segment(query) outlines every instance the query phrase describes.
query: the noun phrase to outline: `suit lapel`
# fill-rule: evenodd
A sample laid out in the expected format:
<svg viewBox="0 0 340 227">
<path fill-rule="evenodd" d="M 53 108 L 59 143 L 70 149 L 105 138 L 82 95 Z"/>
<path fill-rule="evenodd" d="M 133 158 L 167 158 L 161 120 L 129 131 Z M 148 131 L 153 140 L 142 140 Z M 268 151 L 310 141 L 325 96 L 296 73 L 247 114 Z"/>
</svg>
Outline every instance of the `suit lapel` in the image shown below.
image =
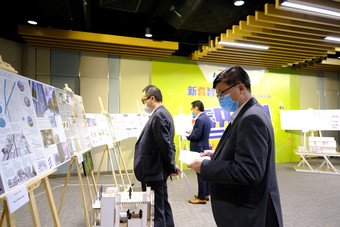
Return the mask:
<svg viewBox="0 0 340 227">
<path fill-rule="evenodd" d="M 232 126 L 233 125 L 229 123 L 222 136 L 219 143 L 218 144 L 215 151 L 213 157 L 212 155 L 212 159 L 216 159 L 216 158 L 222 149 L 222 148 L 226 141 L 228 137 L 227 135 L 229 135 L 229 132 Z"/>
</svg>

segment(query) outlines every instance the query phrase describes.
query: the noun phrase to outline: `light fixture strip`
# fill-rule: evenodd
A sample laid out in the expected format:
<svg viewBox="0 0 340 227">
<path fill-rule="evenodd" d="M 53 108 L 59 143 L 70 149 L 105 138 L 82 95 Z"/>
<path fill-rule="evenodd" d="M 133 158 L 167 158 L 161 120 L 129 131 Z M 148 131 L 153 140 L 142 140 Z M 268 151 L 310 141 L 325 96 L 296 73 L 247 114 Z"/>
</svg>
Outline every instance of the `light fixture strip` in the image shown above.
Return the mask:
<svg viewBox="0 0 340 227">
<path fill-rule="evenodd" d="M 340 42 L 340 37 L 328 36 L 324 38 L 326 39 L 325 40 L 333 41 L 338 42 Z"/>
<path fill-rule="evenodd" d="M 247 48 L 252 49 L 267 50 L 270 48 L 267 46 L 252 44 L 243 43 L 229 42 L 219 41 L 218 44 L 225 46 L 232 46 Z"/>
<path fill-rule="evenodd" d="M 298 9 L 309 11 L 321 14 L 324 14 L 333 16 L 340 17 L 340 12 L 338 12 L 330 10 L 322 9 L 323 8 L 314 7 L 306 5 L 299 4 L 286 1 L 285 1 L 280 5 L 293 8 Z"/>
</svg>

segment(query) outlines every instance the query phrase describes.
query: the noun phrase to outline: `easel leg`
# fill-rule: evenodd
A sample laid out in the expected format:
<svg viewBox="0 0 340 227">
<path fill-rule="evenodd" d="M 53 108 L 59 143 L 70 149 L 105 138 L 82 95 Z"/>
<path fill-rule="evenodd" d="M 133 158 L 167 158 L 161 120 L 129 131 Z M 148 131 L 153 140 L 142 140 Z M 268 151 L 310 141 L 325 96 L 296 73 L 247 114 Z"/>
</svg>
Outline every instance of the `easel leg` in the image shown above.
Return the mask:
<svg viewBox="0 0 340 227">
<path fill-rule="evenodd" d="M 68 183 L 72 169 L 72 166 L 75 160 L 73 159 L 71 159 L 68 170 L 64 185 L 64 188 L 62 192 L 61 199 L 58 210 L 58 214 L 60 215 L 61 209 L 62 206 L 64 201 L 68 185 Z"/>
<path fill-rule="evenodd" d="M 43 181 L 47 195 L 48 200 L 54 223 L 54 226 L 60 227 L 61 226 L 60 221 L 57 210 L 56 209 L 55 202 L 53 197 L 52 192 L 49 181 L 48 177 L 45 177 L 43 180 Z"/>
<path fill-rule="evenodd" d="M 126 189 L 126 184 L 125 186 L 124 178 L 122 174 L 121 169 L 119 162 L 119 160 L 117 156 L 116 147 L 118 145 L 114 146 L 113 151 L 116 162 L 117 163 L 118 171 L 120 175 L 122 182 L 123 188 Z"/>
<path fill-rule="evenodd" d="M 98 182 L 99 177 L 102 165 L 104 158 L 106 155 L 108 151 L 109 150 L 107 145 L 106 144 L 102 155 L 98 169 L 96 178 L 96 182 Z"/>
<path fill-rule="evenodd" d="M 89 191 L 91 204 L 93 204 L 93 197 L 91 188 L 89 178 L 88 176 L 84 177 L 86 178 L 88 189 Z"/>
<path fill-rule="evenodd" d="M 91 175 L 92 181 L 94 187 L 95 195 L 99 194 L 98 193 L 97 186 L 94 175 L 93 171 L 91 171 Z"/>
<path fill-rule="evenodd" d="M 40 227 L 41 226 L 39 218 L 38 210 L 35 197 L 33 189 L 32 191 L 31 189 L 28 193 L 29 198 L 30 200 L 29 205 L 30 203 L 30 208 L 33 221 L 33 226 L 38 227 Z"/>
<path fill-rule="evenodd" d="M 129 187 L 130 186 L 132 185 L 131 180 L 128 173 L 125 161 L 121 151 L 120 144 L 118 144 L 118 148 L 119 154 L 121 158 L 124 169 L 125 172 L 129 183 Z"/>
<path fill-rule="evenodd" d="M 112 158 L 109 150 L 107 151 L 109 159 L 111 166 L 112 174 L 114 178 L 114 182 L 117 188 L 118 187 L 120 186 L 118 185 L 115 172 L 113 162 L 112 163 Z"/>
<path fill-rule="evenodd" d="M 83 207 L 84 213 L 86 220 L 86 225 L 87 227 L 91 227 L 89 215 L 87 207 L 86 199 L 85 195 L 84 190 L 82 179 L 81 173 L 77 159 L 76 155 L 74 158 L 76 161 L 76 165 L 78 178 L 80 186 L 80 190 L 82 198 Z"/>
<path fill-rule="evenodd" d="M 7 206 L 7 202 L 4 198 L 3 200 L 3 211 L 0 222 L 0 226 L 2 227 L 4 223 L 4 220 L 6 220 L 5 223 L 7 227 L 15 227 L 16 225 L 15 226 L 15 221 L 13 216 L 9 211 L 8 204 Z"/>
</svg>

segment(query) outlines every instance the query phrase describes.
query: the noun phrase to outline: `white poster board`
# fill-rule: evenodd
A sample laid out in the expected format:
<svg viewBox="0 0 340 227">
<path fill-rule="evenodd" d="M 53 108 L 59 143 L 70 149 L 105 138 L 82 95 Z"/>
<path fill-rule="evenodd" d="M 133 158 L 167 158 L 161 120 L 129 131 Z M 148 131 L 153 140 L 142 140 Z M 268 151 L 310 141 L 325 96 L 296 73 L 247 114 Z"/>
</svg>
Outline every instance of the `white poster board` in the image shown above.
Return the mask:
<svg viewBox="0 0 340 227">
<path fill-rule="evenodd" d="M 305 131 L 314 130 L 325 130 L 336 131 L 340 130 L 340 110 L 334 109 L 330 110 L 280 110 L 281 129 L 286 130 L 301 130 Z"/>
</svg>

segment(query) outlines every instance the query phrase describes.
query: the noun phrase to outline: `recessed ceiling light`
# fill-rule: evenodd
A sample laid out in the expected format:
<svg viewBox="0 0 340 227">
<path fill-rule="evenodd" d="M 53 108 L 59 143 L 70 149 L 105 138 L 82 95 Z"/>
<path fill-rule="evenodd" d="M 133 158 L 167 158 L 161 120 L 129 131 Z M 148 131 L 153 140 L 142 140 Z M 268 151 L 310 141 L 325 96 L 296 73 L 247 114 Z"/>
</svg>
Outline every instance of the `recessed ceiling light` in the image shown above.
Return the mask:
<svg viewBox="0 0 340 227">
<path fill-rule="evenodd" d="M 148 26 L 145 30 L 145 37 L 150 38 L 153 36 L 150 28 Z"/>
<path fill-rule="evenodd" d="M 233 46 L 253 49 L 267 50 L 270 48 L 267 46 L 260 45 L 254 44 L 243 43 L 229 42 L 219 41 L 218 44 L 225 46 Z"/>
<path fill-rule="evenodd" d="M 237 6 L 242 6 L 244 3 L 244 1 L 242 0 L 234 0 L 234 5 Z"/>
<path fill-rule="evenodd" d="M 29 20 L 26 22 L 32 25 L 37 25 L 37 22 L 33 20 Z"/>
</svg>

